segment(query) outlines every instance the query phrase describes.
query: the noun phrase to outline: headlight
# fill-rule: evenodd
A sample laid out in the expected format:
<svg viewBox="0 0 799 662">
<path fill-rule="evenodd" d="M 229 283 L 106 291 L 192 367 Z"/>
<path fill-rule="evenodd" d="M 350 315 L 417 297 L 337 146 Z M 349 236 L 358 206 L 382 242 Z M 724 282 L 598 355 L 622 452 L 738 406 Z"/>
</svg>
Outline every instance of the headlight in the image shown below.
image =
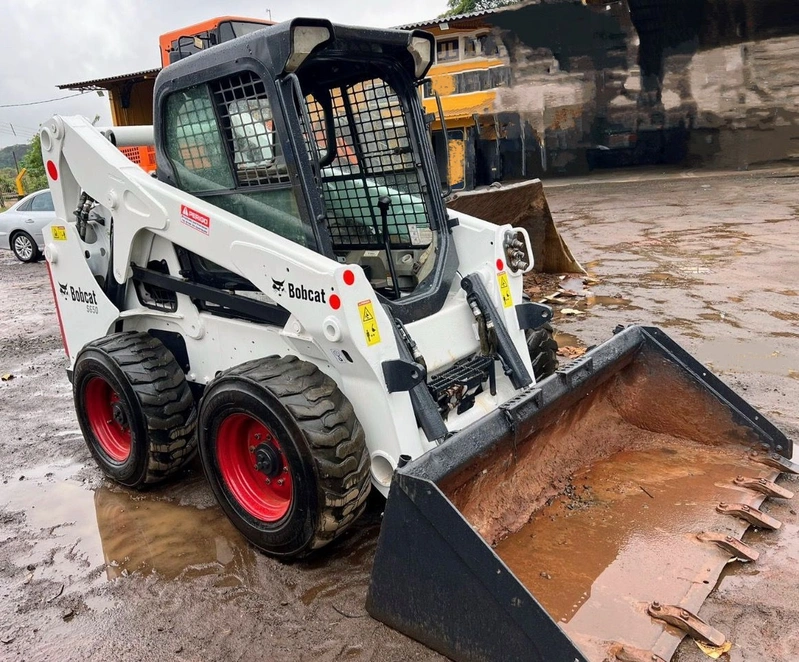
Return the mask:
<svg viewBox="0 0 799 662">
<path fill-rule="evenodd" d="M 431 38 L 429 35 L 423 36 L 418 32 L 413 32 L 407 48 L 413 57 L 415 65 L 415 76 L 420 79 L 426 74 L 432 62 L 432 57 L 433 51 Z"/>
<path fill-rule="evenodd" d="M 297 24 L 292 26 L 291 33 L 291 51 L 286 63 L 285 68 L 285 72 L 293 72 L 297 70 L 302 63 L 316 47 L 332 39 L 333 35 L 329 22 L 321 22 L 313 24 Z"/>
</svg>

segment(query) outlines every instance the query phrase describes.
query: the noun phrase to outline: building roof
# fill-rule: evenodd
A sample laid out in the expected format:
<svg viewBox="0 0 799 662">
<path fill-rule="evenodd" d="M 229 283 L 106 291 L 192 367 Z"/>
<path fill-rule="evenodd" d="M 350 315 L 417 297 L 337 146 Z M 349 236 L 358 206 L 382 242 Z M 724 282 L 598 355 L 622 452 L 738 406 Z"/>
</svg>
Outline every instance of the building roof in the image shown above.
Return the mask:
<svg viewBox="0 0 799 662">
<path fill-rule="evenodd" d="M 131 82 L 143 79 L 155 78 L 161 70 L 161 67 L 132 73 L 113 76 L 80 82 L 58 85 L 57 87 L 63 90 L 67 89 L 72 90 L 87 91 L 103 89 L 107 90 L 112 85 L 125 82 Z"/>
<path fill-rule="evenodd" d="M 473 19 L 483 17 L 487 15 L 493 14 L 506 8 L 504 7 L 499 7 L 490 9 L 455 15 L 445 16 L 438 17 L 424 21 L 398 26 L 395 29 L 409 30 L 433 27 L 443 23 L 448 23 L 468 19 Z"/>
</svg>

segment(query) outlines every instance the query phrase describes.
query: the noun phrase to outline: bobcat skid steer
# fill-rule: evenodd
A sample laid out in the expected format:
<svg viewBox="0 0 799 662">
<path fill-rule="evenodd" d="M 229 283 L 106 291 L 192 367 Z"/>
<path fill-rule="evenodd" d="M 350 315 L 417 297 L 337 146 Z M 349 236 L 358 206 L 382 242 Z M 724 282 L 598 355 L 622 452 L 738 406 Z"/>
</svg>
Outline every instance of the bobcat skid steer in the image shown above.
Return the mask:
<svg viewBox="0 0 799 662">
<path fill-rule="evenodd" d="M 554 374 L 545 332 L 552 311 L 523 299 L 522 281 L 534 255 L 527 232 L 446 210 L 417 90 L 436 50 L 430 34 L 342 27 L 323 20 L 296 19 L 221 45 L 163 69 L 156 82 L 154 127 L 100 131 L 78 117 L 54 117 L 40 130 L 43 154 L 59 221 L 47 228 L 46 251 L 80 425 L 92 454 L 108 476 L 129 487 L 148 486 L 179 470 L 197 451 L 219 505 L 247 539 L 274 557 L 301 557 L 334 540 L 360 516 L 371 485 L 388 497 L 367 604 L 373 616 L 458 660 L 667 660 L 685 634 L 721 648 L 726 636 L 695 616 L 726 563 L 735 558 L 756 562 L 758 551 L 740 541 L 748 525 L 776 529 L 781 525 L 758 507 L 767 498 L 790 498 L 776 476 L 796 469 L 789 440 L 656 328 L 631 327 Z M 153 140 L 158 162 L 157 179 L 147 175 L 113 146 Z"/>
</svg>

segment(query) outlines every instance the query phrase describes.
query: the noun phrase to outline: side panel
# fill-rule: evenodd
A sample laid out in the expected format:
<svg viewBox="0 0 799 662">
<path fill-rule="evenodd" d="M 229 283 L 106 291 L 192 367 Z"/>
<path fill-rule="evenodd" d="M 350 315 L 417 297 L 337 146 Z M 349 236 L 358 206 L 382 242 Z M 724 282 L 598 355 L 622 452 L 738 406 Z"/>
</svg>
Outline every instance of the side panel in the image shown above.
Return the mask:
<svg viewBox="0 0 799 662">
<path fill-rule="evenodd" d="M 48 261 L 57 311 L 62 327 L 65 350 L 69 358 L 70 368 L 74 365 L 74 361 L 81 348 L 89 342 L 108 334 L 120 312 L 106 296 L 91 271 L 84 255 L 85 246 L 81 240 L 73 223 L 57 222 L 44 228 L 45 254 Z"/>
</svg>

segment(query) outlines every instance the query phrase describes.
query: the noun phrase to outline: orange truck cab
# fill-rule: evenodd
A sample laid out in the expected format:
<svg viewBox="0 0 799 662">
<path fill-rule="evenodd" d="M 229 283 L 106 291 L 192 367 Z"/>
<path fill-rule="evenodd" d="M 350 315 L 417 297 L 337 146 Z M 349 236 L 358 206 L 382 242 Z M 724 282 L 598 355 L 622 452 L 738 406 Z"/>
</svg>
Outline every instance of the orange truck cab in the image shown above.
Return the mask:
<svg viewBox="0 0 799 662">
<path fill-rule="evenodd" d="M 275 22 L 261 19 L 228 16 L 214 18 L 164 34 L 159 37 L 161 64 L 165 67 L 192 54 L 213 46 L 251 33 Z"/>
</svg>

